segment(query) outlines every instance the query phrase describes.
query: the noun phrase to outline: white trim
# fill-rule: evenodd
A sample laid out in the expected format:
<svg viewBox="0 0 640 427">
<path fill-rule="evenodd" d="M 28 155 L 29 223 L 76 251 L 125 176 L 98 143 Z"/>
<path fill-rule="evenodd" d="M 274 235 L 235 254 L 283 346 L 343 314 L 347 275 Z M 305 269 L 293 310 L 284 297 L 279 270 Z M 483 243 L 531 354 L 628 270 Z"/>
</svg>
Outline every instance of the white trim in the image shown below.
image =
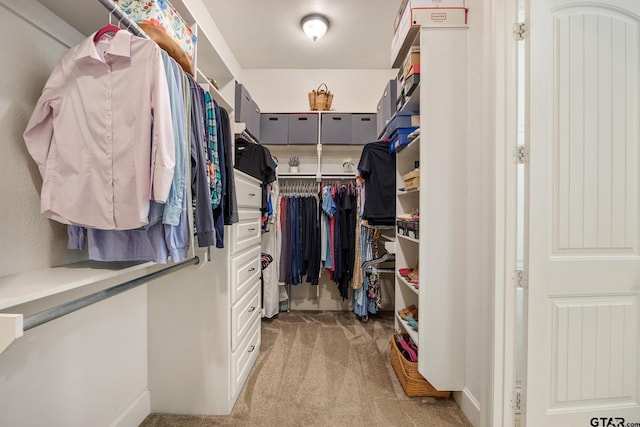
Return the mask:
<svg viewBox="0 0 640 427">
<path fill-rule="evenodd" d="M 150 393 L 148 389 L 146 389 L 139 395 L 111 425 L 111 427 L 138 427 L 151 412 L 150 403 Z"/>
<path fill-rule="evenodd" d="M 511 155 L 513 148 L 517 143 L 517 58 L 516 45 L 511 35 L 512 27 L 517 17 L 517 5 L 515 0 L 496 0 L 495 13 L 495 109 L 498 113 L 495 118 L 496 131 L 495 164 L 495 263 L 493 362 L 492 397 L 493 401 L 489 403 L 492 414 L 492 421 L 486 425 L 509 427 L 514 426 L 514 418 L 511 409 L 511 397 L 515 374 L 515 290 L 511 282 L 511 277 L 516 261 L 516 222 L 517 190 L 515 178 L 517 169 Z"/>
<path fill-rule="evenodd" d="M 21 18 L 33 25 L 35 29 L 43 32 L 56 41 L 69 48 L 78 44 L 86 37 L 76 30 L 45 7 L 36 1 L 6 0 L 0 0 L 0 4 Z"/>
<path fill-rule="evenodd" d="M 473 426 L 481 426 L 481 413 L 480 404 L 475 397 L 467 387 L 464 387 L 462 391 L 453 393 L 454 400 L 456 401 L 464 414 Z"/>
<path fill-rule="evenodd" d="M 497 162 L 496 152 L 498 145 L 497 137 L 499 133 L 497 125 L 500 112 L 497 108 L 498 104 L 498 90 L 500 81 L 496 79 L 496 71 L 498 67 L 498 44 L 497 38 L 500 33 L 496 27 L 496 19 L 500 0 L 486 0 L 483 4 L 483 96 L 484 126 L 483 130 L 485 145 L 495 150 L 487 156 L 488 170 L 487 187 L 496 202 L 493 206 L 489 205 L 489 213 L 494 219 L 498 216 L 497 207 L 497 197 L 498 188 L 496 179 L 499 166 Z M 489 427 L 494 425 L 494 404 L 495 400 L 493 379 L 496 369 L 494 362 L 495 356 L 496 326 L 494 321 L 496 302 L 492 293 L 482 298 L 485 309 L 482 311 L 481 320 L 485 334 L 484 343 L 481 353 L 481 387 L 478 398 L 482 405 L 469 393 L 469 398 L 479 411 L 476 426 Z M 487 235 L 488 242 L 493 237 L 491 258 L 487 259 L 494 264 L 489 266 L 490 274 L 488 278 L 490 289 L 500 271 L 496 269 L 497 265 L 497 260 L 501 250 L 498 243 L 497 236 L 499 232 L 498 223 L 494 221 Z M 464 389 L 464 394 L 469 391 Z"/>
</svg>

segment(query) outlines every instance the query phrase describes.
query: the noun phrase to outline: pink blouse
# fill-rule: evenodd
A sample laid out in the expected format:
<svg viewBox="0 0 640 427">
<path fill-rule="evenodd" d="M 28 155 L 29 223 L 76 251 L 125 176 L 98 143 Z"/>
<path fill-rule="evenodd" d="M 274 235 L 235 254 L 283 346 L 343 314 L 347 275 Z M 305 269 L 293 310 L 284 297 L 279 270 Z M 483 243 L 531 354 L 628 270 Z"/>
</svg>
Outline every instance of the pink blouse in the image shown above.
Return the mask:
<svg viewBox="0 0 640 427">
<path fill-rule="evenodd" d="M 120 30 L 112 37 L 106 36 L 94 44 L 92 35 L 81 43 L 64 53 L 48 79 L 24 133 L 26 147 L 38 166 L 43 179 L 41 194 L 41 213 L 47 217 L 66 224 L 80 225 L 107 230 L 133 229 L 148 224 L 149 200 L 165 202 L 170 189 L 175 161 L 174 144 L 168 88 L 159 48 L 153 41 L 133 36 L 125 30 Z"/>
</svg>

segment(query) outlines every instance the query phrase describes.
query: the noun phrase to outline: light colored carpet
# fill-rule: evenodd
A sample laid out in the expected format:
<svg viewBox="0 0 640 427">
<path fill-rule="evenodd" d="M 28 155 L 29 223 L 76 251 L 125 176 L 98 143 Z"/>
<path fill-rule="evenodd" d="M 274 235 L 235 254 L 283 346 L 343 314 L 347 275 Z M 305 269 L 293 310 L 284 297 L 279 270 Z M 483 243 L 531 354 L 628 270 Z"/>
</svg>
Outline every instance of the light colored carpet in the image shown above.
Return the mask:
<svg viewBox="0 0 640 427">
<path fill-rule="evenodd" d="M 389 341 L 393 331 L 393 315 L 389 313 L 371 317 L 368 323 L 362 323 L 350 312 L 314 312 L 297 311 L 289 313 L 280 313 L 276 319 L 262 321 L 262 340 L 261 351 L 254 368 L 230 416 L 198 416 L 151 414 L 142 422 L 141 427 L 201 427 L 222 425 L 231 426 L 425 426 L 431 427 L 471 426 L 453 399 L 440 399 L 421 397 L 410 398 L 405 395 L 389 361 Z"/>
</svg>

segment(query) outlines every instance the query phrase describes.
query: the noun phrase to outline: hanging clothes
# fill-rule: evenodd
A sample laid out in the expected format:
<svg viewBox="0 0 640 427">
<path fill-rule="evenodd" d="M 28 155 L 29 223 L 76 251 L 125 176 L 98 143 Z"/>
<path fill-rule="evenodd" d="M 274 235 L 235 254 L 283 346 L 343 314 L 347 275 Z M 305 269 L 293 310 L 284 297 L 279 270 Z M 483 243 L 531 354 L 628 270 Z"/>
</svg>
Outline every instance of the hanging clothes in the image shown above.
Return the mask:
<svg viewBox="0 0 640 427">
<path fill-rule="evenodd" d="M 232 153 L 233 155 L 232 146 L 233 142 L 230 119 L 228 113 L 224 108 L 217 106 L 219 112 L 216 116 L 218 119 L 218 126 L 220 127 L 222 140 L 219 146 L 221 167 L 223 171 L 221 175 L 223 192 L 223 197 L 222 201 L 223 209 L 223 220 L 225 225 L 230 225 L 239 222 L 237 198 L 235 187 L 235 180 Z"/>
<path fill-rule="evenodd" d="M 363 273 L 364 278 L 362 287 L 354 290 L 352 306 L 355 314 L 363 318 L 367 318 L 369 314 L 377 314 L 382 308 L 382 292 L 381 287 L 380 276 L 375 269 Z M 361 227 L 360 233 L 361 235 L 361 245 L 360 250 L 364 261 L 372 260 L 379 257 L 378 244 L 378 239 L 376 235 L 377 230 Z"/>
<path fill-rule="evenodd" d="M 65 54 L 51 76 L 41 96 L 40 111 L 37 107 L 25 134 L 26 147 L 36 146 L 48 137 L 59 152 L 58 159 L 63 160 L 66 147 L 103 129 L 113 134 L 106 133 L 106 138 L 116 150 L 110 155 L 114 158 L 97 171 L 113 174 L 114 197 L 113 220 L 116 226 L 103 228 L 68 224 L 68 248 L 73 249 L 88 249 L 89 259 L 101 261 L 129 261 L 178 262 L 187 258 L 194 232 L 201 247 L 215 244 L 221 248 L 223 244 L 223 219 L 214 222 L 212 209 L 216 203 L 220 206 L 225 198 L 221 191 L 222 177 L 230 176 L 222 161 L 224 142 L 222 137 L 230 127 L 228 116 L 202 87 L 161 49 L 158 53 L 162 75 L 158 76 L 155 66 L 147 66 L 145 78 L 166 91 L 166 95 L 154 93 L 151 100 L 138 103 L 131 102 L 143 88 L 139 80 L 145 72 L 139 64 L 140 56 L 150 63 L 157 47 L 152 41 L 136 37 L 123 30 L 112 36 L 106 35 L 95 43 L 88 39 Z M 148 155 L 150 196 L 154 196 L 156 180 L 163 180 L 167 171 L 161 170 L 168 147 L 173 148 L 171 177 L 163 198 L 146 197 L 147 217 L 140 226 L 121 229 L 123 210 L 116 205 L 124 193 L 121 177 L 115 175 L 120 159 L 128 165 L 139 157 L 138 148 L 132 154 L 121 149 L 122 141 L 130 142 L 132 137 L 136 141 L 146 138 L 152 142 L 146 145 Z M 57 113 L 59 99 L 70 105 L 83 101 L 77 112 L 86 111 L 87 115 L 77 127 L 88 131 L 77 133 L 75 140 L 65 133 L 72 124 L 55 122 L 62 117 L 69 120 L 64 111 Z M 97 120 L 91 109 L 101 97 L 97 95 L 91 100 L 83 98 L 90 84 L 108 88 L 101 95 L 106 97 L 105 104 L 110 110 L 103 121 Z M 130 113 L 129 117 L 138 117 L 129 110 L 140 104 L 154 110 L 144 117 L 153 117 L 154 122 L 122 120 L 112 127 L 110 120 L 123 111 Z M 195 231 L 190 231 L 187 204 L 187 193 L 190 189 L 192 196 Z M 81 76 L 90 71 L 103 77 L 88 82 Z M 149 126 L 147 138 L 143 129 L 130 129 L 131 123 Z M 134 76 L 122 77 L 120 71 L 126 67 Z M 110 107 L 116 98 L 121 101 L 117 111 Z M 94 194 L 89 191 L 82 195 L 90 203 Z M 172 145 L 158 146 L 163 139 L 170 139 Z M 132 180 L 125 185 L 134 189 L 140 186 Z M 187 183 L 187 168 L 191 168 L 191 183 Z M 49 109 L 49 118 L 37 119 Z M 68 65 L 68 54 L 76 63 Z M 235 190 L 230 187 L 228 193 L 235 197 Z M 124 171 L 143 169 L 139 165 Z M 91 57 L 94 63 L 86 63 L 86 57 Z M 95 160 L 86 163 L 95 167 Z M 70 193 L 68 200 L 77 196 Z M 127 57 L 130 64 L 122 63 Z"/>
<path fill-rule="evenodd" d="M 41 211 L 43 215 L 59 222 L 108 230 L 134 229 L 148 224 L 149 212 L 149 199 L 163 203 L 167 201 L 172 182 L 175 162 L 175 151 L 168 86 L 159 48 L 153 41 L 137 37 L 126 31 L 119 31 L 113 36 L 106 35 L 95 44 L 93 35 L 63 54 L 49 77 L 23 135 L 27 149 L 37 164 L 43 179 L 41 194 Z"/>
<path fill-rule="evenodd" d="M 269 232 L 262 234 L 261 247 L 263 254 L 268 255 L 273 259 L 262 271 L 263 291 L 263 309 L 264 317 L 271 318 L 279 313 L 280 293 L 280 288 L 284 287 L 285 283 L 279 280 L 282 233 L 279 220 L 280 204 L 276 203 L 272 206 L 273 211 L 269 219 L 270 225 Z M 278 200 L 279 196 L 279 186 L 277 180 L 270 184 L 270 192 L 273 199 Z"/>
<path fill-rule="evenodd" d="M 267 185 L 276 180 L 276 165 L 268 148 L 262 145 L 253 143 L 243 138 L 237 138 L 235 148 L 235 168 L 244 172 L 262 182 L 262 197 L 261 210 L 264 215 L 268 209 L 267 196 Z"/>
<path fill-rule="evenodd" d="M 302 193 L 292 193 L 289 187 L 284 186 L 281 190 L 280 200 L 278 204 L 280 209 L 280 218 L 279 223 L 282 230 L 281 248 L 279 260 L 280 264 L 279 280 L 285 284 L 296 285 L 305 282 L 315 285 L 319 284 L 320 266 L 320 229 L 318 213 L 318 201 L 316 195 L 311 195 L 312 184 Z"/>
<path fill-rule="evenodd" d="M 395 225 L 395 204 L 396 182 L 395 153 L 389 153 L 389 148 L 388 143 L 381 141 L 377 141 L 366 144 L 363 148 L 362 154 L 358 166 L 358 170 L 365 183 L 365 191 L 366 193 L 362 217 L 367 220 L 370 225 Z"/>
</svg>

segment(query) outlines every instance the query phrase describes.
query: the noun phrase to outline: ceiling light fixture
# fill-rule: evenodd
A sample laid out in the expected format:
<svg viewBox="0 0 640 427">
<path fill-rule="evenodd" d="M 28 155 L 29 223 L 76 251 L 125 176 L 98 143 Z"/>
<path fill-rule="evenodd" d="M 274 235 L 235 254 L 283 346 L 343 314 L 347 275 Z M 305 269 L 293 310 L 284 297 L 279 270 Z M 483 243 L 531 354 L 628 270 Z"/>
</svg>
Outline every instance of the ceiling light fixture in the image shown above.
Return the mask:
<svg viewBox="0 0 640 427">
<path fill-rule="evenodd" d="M 301 19 L 301 24 L 302 28 L 306 35 L 314 41 L 322 37 L 327 31 L 329 26 L 329 22 L 328 18 L 323 15 L 317 14 L 310 14 Z"/>
</svg>

